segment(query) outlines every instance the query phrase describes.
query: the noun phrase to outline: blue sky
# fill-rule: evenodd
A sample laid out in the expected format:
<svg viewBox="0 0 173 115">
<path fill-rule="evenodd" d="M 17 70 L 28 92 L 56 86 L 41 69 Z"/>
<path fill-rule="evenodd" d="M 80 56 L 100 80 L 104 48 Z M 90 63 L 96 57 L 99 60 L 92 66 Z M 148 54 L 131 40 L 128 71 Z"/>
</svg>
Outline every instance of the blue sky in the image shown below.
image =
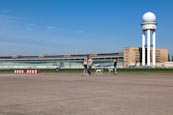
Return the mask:
<svg viewBox="0 0 173 115">
<path fill-rule="evenodd" d="M 70 53 L 76 54 L 81 53 L 91 53 L 96 52 L 101 53 L 105 53 L 122 51 L 124 47 L 134 46 L 141 47 L 141 27 L 142 17 L 145 12 L 150 11 L 155 12 L 157 19 L 158 27 L 156 35 L 156 48 L 168 48 L 171 55 L 173 54 L 173 29 L 172 31 L 173 23 L 173 1 L 169 0 L 0 0 L 0 56 L 7 56 L 16 54 L 23 55 L 36 55 L 40 54 L 55 55 Z"/>
</svg>

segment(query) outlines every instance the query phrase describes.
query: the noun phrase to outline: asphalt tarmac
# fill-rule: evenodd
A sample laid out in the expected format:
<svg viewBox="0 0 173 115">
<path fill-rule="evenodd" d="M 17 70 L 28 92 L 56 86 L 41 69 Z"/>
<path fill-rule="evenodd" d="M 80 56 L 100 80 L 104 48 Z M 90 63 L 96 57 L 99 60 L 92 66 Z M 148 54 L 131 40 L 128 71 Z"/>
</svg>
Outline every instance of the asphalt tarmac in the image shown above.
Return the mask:
<svg viewBox="0 0 173 115">
<path fill-rule="evenodd" d="M 0 115 L 173 115 L 173 75 L 141 74 L 129 74 L 107 75 L 108 74 L 100 75 L 95 75 L 84 77 L 79 73 L 42 73 L 40 74 L 0 74 Z"/>
</svg>

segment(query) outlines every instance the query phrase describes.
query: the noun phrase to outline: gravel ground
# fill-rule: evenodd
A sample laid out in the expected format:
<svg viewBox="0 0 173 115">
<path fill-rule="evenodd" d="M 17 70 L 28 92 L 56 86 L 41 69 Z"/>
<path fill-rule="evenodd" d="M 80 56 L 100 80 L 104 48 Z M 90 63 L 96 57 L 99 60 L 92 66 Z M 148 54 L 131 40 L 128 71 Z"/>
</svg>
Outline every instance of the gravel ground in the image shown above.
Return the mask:
<svg viewBox="0 0 173 115">
<path fill-rule="evenodd" d="M 173 75 L 169 75 L 131 74 L 119 74 L 114 76 L 105 74 L 103 75 L 94 75 L 85 77 L 78 73 L 43 73 L 39 74 L 0 74 L 0 115 L 173 115 Z"/>
</svg>

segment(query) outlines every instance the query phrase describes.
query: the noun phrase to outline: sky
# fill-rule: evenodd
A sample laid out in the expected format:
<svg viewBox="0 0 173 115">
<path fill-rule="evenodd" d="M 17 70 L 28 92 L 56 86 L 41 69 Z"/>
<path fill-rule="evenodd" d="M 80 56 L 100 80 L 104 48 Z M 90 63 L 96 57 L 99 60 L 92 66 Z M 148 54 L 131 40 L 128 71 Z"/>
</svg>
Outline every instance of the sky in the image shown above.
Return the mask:
<svg viewBox="0 0 173 115">
<path fill-rule="evenodd" d="M 129 46 L 141 47 L 142 41 L 142 32 L 141 28 L 142 18 L 143 14 L 149 11 L 155 13 L 157 19 L 156 42 L 156 48 L 168 48 L 169 52 L 172 57 L 173 53 L 173 12 L 173 1 L 171 0 L 0 0 L 0 56 L 23 55 L 38 55 L 42 54 L 47 55 L 78 54 L 95 53 L 112 53 L 122 51 L 124 47 L 131 47 Z"/>
</svg>

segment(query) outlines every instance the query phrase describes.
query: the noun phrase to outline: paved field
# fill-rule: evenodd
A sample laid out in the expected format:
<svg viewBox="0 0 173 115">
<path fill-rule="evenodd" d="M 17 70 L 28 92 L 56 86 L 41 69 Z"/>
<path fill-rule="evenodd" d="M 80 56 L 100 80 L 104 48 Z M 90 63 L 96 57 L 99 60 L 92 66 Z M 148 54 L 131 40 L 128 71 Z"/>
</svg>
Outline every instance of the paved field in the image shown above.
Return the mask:
<svg viewBox="0 0 173 115">
<path fill-rule="evenodd" d="M 15 74 L 0 74 L 0 115 L 173 115 L 173 75 L 150 75 L 124 74 L 120 74 L 116 76 L 110 75 L 106 75 L 98 76 L 94 75 L 91 77 L 84 77 L 77 73 L 70 74 L 56 73 L 50 74 L 25 75 Z"/>
</svg>

